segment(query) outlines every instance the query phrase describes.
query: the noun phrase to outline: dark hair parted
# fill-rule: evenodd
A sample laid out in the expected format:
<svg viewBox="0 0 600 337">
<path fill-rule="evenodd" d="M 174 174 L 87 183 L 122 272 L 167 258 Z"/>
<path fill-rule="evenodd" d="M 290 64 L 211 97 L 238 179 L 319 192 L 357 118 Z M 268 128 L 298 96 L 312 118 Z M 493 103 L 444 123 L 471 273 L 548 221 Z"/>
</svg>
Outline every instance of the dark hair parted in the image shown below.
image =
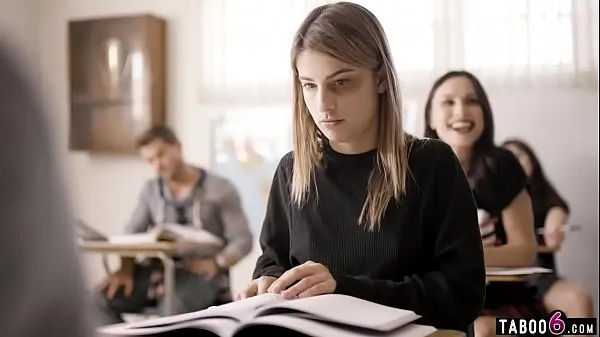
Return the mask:
<svg viewBox="0 0 600 337">
<path fill-rule="evenodd" d="M 463 77 L 468 79 L 471 83 L 473 87 L 483 114 L 483 118 L 484 128 L 480 137 L 475 143 L 473 147 L 473 153 L 471 161 L 466 169 L 466 173 L 473 189 L 479 194 L 483 196 L 489 196 L 492 192 L 487 190 L 486 178 L 490 170 L 494 170 L 494 164 L 491 159 L 491 155 L 496 147 L 494 143 L 494 126 L 492 110 L 488 97 L 481 83 L 472 73 L 462 70 L 448 72 L 435 81 L 428 95 L 425 107 L 425 129 L 424 136 L 430 138 L 439 139 L 437 132 L 430 127 L 431 114 L 433 97 L 441 85 L 450 79 L 457 77 Z"/>
<path fill-rule="evenodd" d="M 151 126 L 148 130 L 147 130 L 137 139 L 136 144 L 136 148 L 138 149 L 149 144 L 154 141 L 158 139 L 163 141 L 168 144 L 174 145 L 179 144 L 179 140 L 174 131 L 169 127 L 162 124 Z"/>
</svg>

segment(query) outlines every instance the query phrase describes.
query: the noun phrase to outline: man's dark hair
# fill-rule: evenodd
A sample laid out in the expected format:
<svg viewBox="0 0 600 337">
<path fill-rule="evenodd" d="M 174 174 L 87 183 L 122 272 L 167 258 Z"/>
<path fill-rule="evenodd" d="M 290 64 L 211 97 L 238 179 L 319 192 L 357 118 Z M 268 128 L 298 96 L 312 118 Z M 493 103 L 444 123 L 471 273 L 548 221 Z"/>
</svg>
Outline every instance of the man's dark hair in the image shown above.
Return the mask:
<svg viewBox="0 0 600 337">
<path fill-rule="evenodd" d="M 141 147 L 145 146 L 158 139 L 162 139 L 165 143 L 173 145 L 179 144 L 178 138 L 173 130 L 169 127 L 161 124 L 162 125 L 155 125 L 150 128 L 141 135 L 136 142 L 136 148 L 138 149 Z"/>
</svg>

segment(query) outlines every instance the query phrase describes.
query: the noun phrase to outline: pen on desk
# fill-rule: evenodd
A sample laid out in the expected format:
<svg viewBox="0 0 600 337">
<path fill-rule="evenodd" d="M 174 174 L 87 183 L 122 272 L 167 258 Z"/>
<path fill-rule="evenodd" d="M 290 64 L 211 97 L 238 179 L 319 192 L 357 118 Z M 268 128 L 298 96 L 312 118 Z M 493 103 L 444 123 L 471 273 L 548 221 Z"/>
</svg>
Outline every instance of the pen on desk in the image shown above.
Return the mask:
<svg viewBox="0 0 600 337">
<path fill-rule="evenodd" d="M 565 232 L 575 232 L 581 230 L 581 226 L 577 225 L 565 225 L 562 227 L 562 231 Z M 544 234 L 544 228 L 537 228 L 536 230 L 536 234 Z"/>
</svg>

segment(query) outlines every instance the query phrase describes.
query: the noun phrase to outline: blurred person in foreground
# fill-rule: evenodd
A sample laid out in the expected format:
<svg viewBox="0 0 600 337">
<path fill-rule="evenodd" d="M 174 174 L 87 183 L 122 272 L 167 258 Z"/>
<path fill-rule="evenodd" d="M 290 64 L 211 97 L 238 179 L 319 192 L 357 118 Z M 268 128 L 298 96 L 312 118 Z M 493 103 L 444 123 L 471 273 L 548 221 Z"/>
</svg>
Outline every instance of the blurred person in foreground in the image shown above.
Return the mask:
<svg viewBox="0 0 600 337">
<path fill-rule="evenodd" d="M 3 217 L 3 223 L 0 227 L 0 252 L 3 275 L 0 280 L 0 335 L 4 337 L 77 337 L 92 336 L 91 325 L 88 319 L 82 275 L 76 257 L 73 235 L 70 231 L 71 218 L 68 210 L 63 183 L 53 154 L 52 143 L 42 103 L 26 75 L 25 69 L 17 61 L 17 55 L 11 52 L 12 48 L 0 41 L 0 135 L 3 157 L 0 163 L 0 213 Z"/>
</svg>

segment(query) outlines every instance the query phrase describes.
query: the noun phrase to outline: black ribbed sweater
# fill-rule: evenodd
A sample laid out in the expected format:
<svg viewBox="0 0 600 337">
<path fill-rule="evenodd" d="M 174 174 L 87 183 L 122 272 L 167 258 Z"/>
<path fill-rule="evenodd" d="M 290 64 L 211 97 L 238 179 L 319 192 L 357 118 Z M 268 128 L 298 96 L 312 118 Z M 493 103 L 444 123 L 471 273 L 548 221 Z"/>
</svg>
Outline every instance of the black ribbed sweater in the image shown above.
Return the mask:
<svg viewBox="0 0 600 337">
<path fill-rule="evenodd" d="M 312 193 L 306 206 L 298 208 L 291 201 L 290 195 L 293 153 L 283 157 L 275 173 L 260 239 L 263 254 L 259 257 L 253 278 L 265 275 L 278 277 L 287 270 L 310 260 L 324 265 L 329 268 L 337 283 L 335 292 L 349 295 L 390 306 L 411 310 L 423 316 L 422 323 L 442 328 L 464 330 L 479 314 L 484 300 L 485 286 L 485 271 L 482 246 L 475 203 L 470 187 L 458 161 L 451 149 L 441 141 L 411 139 L 406 195 L 399 202 L 391 201 L 378 230 L 369 231 L 357 223 L 366 195 L 367 180 L 375 162 L 376 150 L 356 155 L 341 154 L 328 147 L 324 149 L 325 167 L 316 169 L 315 177 L 318 194 Z"/>
</svg>

